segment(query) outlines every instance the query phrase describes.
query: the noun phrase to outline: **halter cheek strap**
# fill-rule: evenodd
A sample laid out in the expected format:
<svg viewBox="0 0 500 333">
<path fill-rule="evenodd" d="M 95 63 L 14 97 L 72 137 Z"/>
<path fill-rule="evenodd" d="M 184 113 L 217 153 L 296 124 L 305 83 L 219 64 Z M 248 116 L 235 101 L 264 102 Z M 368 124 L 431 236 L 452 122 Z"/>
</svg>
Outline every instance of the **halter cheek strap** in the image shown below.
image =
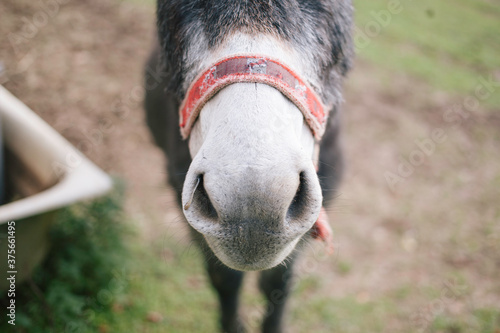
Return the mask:
<svg viewBox="0 0 500 333">
<path fill-rule="evenodd" d="M 195 79 L 189 88 L 180 107 L 180 124 L 181 134 L 184 139 L 188 138 L 192 128 L 203 106 L 219 91 L 230 84 L 246 82 L 267 84 L 277 89 L 297 106 L 302 113 L 316 140 L 314 162 L 317 167 L 317 155 L 319 151 L 319 142 L 325 130 L 329 109 L 325 108 L 319 97 L 309 85 L 297 74 L 291 69 L 278 61 L 265 56 L 255 55 L 238 55 L 225 58 L 215 63 Z M 320 214 L 310 233 L 314 238 L 324 240 L 328 245 L 328 252 L 333 251 L 332 232 L 327 220 L 327 216 L 323 207 Z"/>
</svg>

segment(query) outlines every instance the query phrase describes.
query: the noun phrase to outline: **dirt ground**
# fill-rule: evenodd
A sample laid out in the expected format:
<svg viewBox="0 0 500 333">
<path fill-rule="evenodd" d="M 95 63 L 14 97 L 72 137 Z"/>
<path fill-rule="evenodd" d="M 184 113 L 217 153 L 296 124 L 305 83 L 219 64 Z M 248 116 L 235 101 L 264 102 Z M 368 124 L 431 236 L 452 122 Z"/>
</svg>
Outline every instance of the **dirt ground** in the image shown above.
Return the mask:
<svg viewBox="0 0 500 333">
<path fill-rule="evenodd" d="M 458 317 L 481 308 L 496 308 L 500 302 L 500 217 L 499 112 L 478 107 L 469 112 L 462 107 L 467 96 L 450 96 L 402 73 L 388 72 L 360 60 L 346 82 L 344 112 L 344 142 L 347 171 L 338 197 L 328 212 L 335 232 L 337 257 L 326 259 L 319 254 L 320 244 L 309 251 L 298 268 L 303 274 L 321 277 L 318 293 L 341 297 L 352 295 L 361 304 L 380 298 L 392 299 L 399 308 L 397 317 L 388 322 L 387 331 L 403 331 L 415 316 L 442 313 Z M 145 125 L 141 103 L 143 91 L 141 83 L 142 69 L 154 36 L 154 10 L 151 6 L 106 0 L 66 1 L 56 8 L 49 9 L 27 0 L 8 0 L 0 2 L 0 82 L 104 170 L 125 179 L 128 185 L 127 209 L 132 220 L 138 223 L 145 239 L 169 236 L 183 237 L 180 214 L 174 204 L 173 193 L 166 185 L 165 161 L 162 154 L 153 144 Z M 455 296 L 440 303 L 443 288 L 450 288 Z M 449 112 L 456 105 L 463 111 L 450 121 Z"/>
</svg>

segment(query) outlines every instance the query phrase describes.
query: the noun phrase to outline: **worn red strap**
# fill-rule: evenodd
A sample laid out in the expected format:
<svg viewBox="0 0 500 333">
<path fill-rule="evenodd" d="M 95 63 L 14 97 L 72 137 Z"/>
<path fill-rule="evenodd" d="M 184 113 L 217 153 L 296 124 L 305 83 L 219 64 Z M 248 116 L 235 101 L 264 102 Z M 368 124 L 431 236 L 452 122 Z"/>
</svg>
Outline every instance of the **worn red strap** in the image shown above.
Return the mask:
<svg viewBox="0 0 500 333">
<path fill-rule="evenodd" d="M 223 88 L 230 84 L 242 82 L 262 83 L 272 86 L 280 91 L 294 103 L 302 112 L 306 121 L 318 141 L 324 133 L 327 116 L 325 109 L 320 99 L 304 80 L 299 77 L 296 73 L 285 65 L 266 56 L 248 55 L 239 55 L 226 58 L 217 62 L 196 78 L 190 87 L 180 108 L 180 127 L 183 138 L 187 138 L 201 110 L 207 101 Z"/>
</svg>

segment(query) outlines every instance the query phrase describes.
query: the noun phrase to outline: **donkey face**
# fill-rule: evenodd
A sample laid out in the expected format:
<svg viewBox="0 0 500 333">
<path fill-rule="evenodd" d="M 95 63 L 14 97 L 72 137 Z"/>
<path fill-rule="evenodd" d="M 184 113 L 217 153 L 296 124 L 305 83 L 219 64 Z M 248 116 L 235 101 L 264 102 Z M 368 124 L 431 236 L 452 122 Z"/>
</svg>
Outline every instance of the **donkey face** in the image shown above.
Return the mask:
<svg viewBox="0 0 500 333">
<path fill-rule="evenodd" d="M 259 270 L 273 267 L 285 259 L 318 218 L 322 202 L 322 195 L 313 164 L 314 139 L 300 110 L 278 90 L 266 85 L 257 83 L 234 83 L 222 89 L 205 104 L 191 130 L 189 145 L 192 161 L 185 179 L 182 195 L 185 216 L 192 227 L 202 234 L 217 257 L 228 266 L 240 270 Z M 167 90 L 177 96 L 179 103 L 185 96 L 191 83 L 217 60 L 239 54 L 261 55 L 276 59 L 292 69 L 311 86 L 330 111 L 339 105 L 341 80 L 349 68 L 352 51 L 350 32 L 352 10 L 350 0 L 278 1 L 165 1 L 158 1 L 158 24 L 160 41 L 166 66 Z M 161 131 L 157 131 L 157 142 L 165 146 Z M 166 147 L 168 156 L 176 157 L 174 148 Z"/>
<path fill-rule="evenodd" d="M 240 270 L 258 270 L 267 269 L 277 265 L 289 255 L 303 235 L 310 230 L 317 219 L 322 205 L 322 193 L 312 160 L 314 151 L 314 138 L 300 110 L 277 89 L 261 83 L 236 83 L 224 88 L 205 104 L 190 134 L 189 147 L 193 160 L 186 177 L 182 195 L 185 216 L 192 227 L 202 234 L 217 257 L 229 267 Z M 222 50 L 218 57 L 223 53 L 234 54 L 238 42 Z M 241 45 L 253 45 L 248 40 Z"/>
</svg>

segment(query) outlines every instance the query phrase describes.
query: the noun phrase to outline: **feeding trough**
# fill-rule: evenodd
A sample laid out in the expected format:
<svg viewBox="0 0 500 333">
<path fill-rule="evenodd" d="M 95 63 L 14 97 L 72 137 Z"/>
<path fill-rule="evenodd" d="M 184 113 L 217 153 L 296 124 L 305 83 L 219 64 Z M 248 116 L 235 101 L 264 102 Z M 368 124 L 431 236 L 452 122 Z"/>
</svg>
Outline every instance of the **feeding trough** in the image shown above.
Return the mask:
<svg viewBox="0 0 500 333">
<path fill-rule="evenodd" d="M 12 94 L 0 85 L 0 166 L 0 272 L 0 292 L 7 289 L 7 272 L 15 271 L 17 284 L 26 279 L 45 256 L 49 247 L 48 232 L 57 210 L 79 201 L 101 195 L 110 190 L 112 186 L 111 178 L 86 158 L 79 151 Z M 10 266 L 7 255 L 13 244 L 15 244 L 15 266 Z M 14 235 L 15 243 L 9 238 Z"/>
</svg>

